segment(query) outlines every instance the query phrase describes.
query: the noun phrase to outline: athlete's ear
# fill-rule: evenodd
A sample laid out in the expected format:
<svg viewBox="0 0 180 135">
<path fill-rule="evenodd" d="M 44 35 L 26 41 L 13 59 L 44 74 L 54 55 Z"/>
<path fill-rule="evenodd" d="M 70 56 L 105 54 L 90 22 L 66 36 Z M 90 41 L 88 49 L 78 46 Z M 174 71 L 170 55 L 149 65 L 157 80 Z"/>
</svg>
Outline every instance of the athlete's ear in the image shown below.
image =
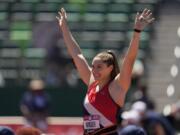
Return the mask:
<svg viewBox="0 0 180 135">
<path fill-rule="evenodd" d="M 114 67 L 113 65 L 109 65 L 109 67 L 111 70 L 112 71 Z"/>
</svg>

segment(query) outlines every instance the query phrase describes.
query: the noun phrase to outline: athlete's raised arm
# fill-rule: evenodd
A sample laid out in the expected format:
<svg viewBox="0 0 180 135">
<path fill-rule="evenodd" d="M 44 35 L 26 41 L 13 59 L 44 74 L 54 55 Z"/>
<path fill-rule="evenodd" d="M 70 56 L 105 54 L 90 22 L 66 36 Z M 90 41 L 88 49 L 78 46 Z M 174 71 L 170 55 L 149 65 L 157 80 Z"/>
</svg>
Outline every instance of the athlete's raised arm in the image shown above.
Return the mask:
<svg viewBox="0 0 180 135">
<path fill-rule="evenodd" d="M 62 32 L 65 44 L 71 57 L 72 57 L 75 64 L 82 80 L 84 81 L 84 83 L 88 85 L 89 83 L 91 73 L 91 69 L 88 64 L 86 60 L 81 52 L 80 48 L 78 44 L 73 37 L 69 29 L 66 20 L 67 22 L 67 17 L 66 12 L 62 7 L 61 10 L 57 13 L 59 13 L 59 16 L 55 18 L 57 18 L 59 22 L 59 26 Z"/>
<path fill-rule="evenodd" d="M 145 8 L 141 14 L 137 13 L 135 20 L 133 36 L 132 37 L 129 48 L 128 48 L 127 52 L 123 61 L 123 63 L 121 67 L 120 76 L 119 74 L 116 78 L 120 84 L 121 87 L 126 91 L 128 90 L 131 82 L 131 76 L 134 63 L 135 60 L 137 55 L 138 51 L 139 44 L 141 31 L 149 24 L 154 21 L 154 19 L 150 10 L 146 9 Z"/>
</svg>

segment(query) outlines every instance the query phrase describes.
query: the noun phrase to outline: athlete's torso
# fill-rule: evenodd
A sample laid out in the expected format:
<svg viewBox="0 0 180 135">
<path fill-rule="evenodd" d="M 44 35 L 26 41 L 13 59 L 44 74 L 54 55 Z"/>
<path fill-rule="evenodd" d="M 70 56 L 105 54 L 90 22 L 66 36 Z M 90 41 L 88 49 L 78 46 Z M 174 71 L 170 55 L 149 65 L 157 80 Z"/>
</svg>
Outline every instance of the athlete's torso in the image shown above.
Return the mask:
<svg viewBox="0 0 180 135">
<path fill-rule="evenodd" d="M 92 132 L 100 128 L 107 127 L 117 124 L 117 114 L 119 109 L 120 109 L 118 105 L 114 102 L 110 95 L 108 88 L 109 87 L 109 83 L 104 86 L 100 91 L 96 92 L 97 82 L 95 82 L 91 84 L 87 92 L 84 102 L 84 128 L 85 132 Z"/>
</svg>

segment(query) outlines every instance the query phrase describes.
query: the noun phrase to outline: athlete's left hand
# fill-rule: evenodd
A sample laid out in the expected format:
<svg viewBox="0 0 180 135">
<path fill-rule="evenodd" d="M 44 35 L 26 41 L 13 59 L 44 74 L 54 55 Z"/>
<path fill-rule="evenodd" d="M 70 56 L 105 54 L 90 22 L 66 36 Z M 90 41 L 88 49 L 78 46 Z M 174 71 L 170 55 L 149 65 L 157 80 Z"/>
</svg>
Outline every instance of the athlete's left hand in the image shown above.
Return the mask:
<svg viewBox="0 0 180 135">
<path fill-rule="evenodd" d="M 139 13 L 138 12 L 136 16 L 134 28 L 142 31 L 148 24 L 152 23 L 152 22 L 156 19 L 152 17 L 152 12 L 150 10 L 146 9 L 145 8 L 141 14 Z"/>
</svg>

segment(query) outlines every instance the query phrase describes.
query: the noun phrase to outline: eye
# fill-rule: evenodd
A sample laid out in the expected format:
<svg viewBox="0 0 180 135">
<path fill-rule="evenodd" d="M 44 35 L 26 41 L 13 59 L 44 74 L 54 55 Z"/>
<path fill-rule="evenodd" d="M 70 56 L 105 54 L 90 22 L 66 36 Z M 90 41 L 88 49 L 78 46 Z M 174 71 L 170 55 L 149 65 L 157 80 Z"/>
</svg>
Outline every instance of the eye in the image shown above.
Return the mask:
<svg viewBox="0 0 180 135">
<path fill-rule="evenodd" d="M 97 68 L 100 69 L 103 67 L 100 65 L 98 65 Z"/>
</svg>

